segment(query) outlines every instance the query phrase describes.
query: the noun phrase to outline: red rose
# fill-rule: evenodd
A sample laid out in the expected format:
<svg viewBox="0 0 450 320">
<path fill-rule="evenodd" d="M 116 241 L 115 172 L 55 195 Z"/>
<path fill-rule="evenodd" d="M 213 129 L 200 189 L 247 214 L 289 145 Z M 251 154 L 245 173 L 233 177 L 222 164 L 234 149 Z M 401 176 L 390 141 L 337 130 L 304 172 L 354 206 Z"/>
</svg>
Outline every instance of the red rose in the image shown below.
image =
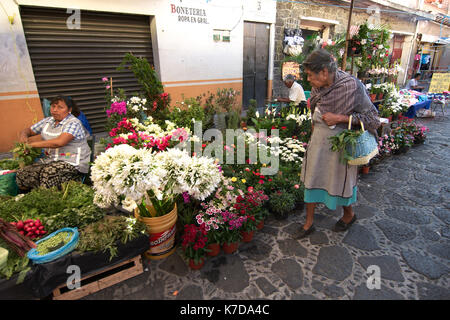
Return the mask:
<svg viewBox="0 0 450 320">
<path fill-rule="evenodd" d="M 288 127 L 285 126 L 281 127 L 282 130 L 286 130 L 287 128 Z"/>
</svg>

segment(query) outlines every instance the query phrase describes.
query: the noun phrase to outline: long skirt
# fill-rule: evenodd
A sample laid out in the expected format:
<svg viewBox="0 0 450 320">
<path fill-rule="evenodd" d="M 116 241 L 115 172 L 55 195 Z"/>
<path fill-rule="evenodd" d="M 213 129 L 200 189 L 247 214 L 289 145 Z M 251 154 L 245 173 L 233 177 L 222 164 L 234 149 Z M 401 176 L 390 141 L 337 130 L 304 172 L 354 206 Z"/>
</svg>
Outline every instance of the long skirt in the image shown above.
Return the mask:
<svg viewBox="0 0 450 320">
<path fill-rule="evenodd" d="M 301 179 L 305 186 L 305 197 L 304 201 L 307 203 L 324 203 L 329 209 L 335 210 L 338 205 L 347 206 L 356 202 L 357 185 L 357 166 L 349 165 L 340 161 L 340 154 L 330 150 L 331 144 L 328 138 L 337 134 L 344 130 L 344 126 L 337 126 L 332 130 L 323 121 L 319 112 L 314 112 L 313 116 L 314 128 L 303 162 L 301 174 Z"/>
<path fill-rule="evenodd" d="M 74 180 L 81 180 L 81 173 L 72 165 L 63 161 L 54 161 L 56 162 L 44 163 L 37 163 L 30 165 L 18 170 L 16 176 L 16 181 L 18 186 L 21 190 L 28 191 L 35 188 L 40 187 L 50 188 L 53 187 L 61 188 L 62 183 Z"/>
</svg>

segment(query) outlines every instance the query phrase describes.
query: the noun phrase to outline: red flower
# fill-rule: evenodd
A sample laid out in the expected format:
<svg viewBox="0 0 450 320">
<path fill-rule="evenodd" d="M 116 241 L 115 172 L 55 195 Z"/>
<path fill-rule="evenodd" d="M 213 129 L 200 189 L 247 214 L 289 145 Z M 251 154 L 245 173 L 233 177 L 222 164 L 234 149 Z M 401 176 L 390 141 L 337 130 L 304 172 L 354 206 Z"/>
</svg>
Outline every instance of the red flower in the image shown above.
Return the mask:
<svg viewBox="0 0 450 320">
<path fill-rule="evenodd" d="M 282 130 L 286 130 L 287 128 L 288 127 L 285 126 L 281 127 Z"/>
<path fill-rule="evenodd" d="M 276 129 L 275 125 L 274 127 L 273 125 L 271 129 Z"/>
<path fill-rule="evenodd" d="M 264 184 L 264 180 L 259 180 L 258 183 L 260 184 Z"/>
</svg>

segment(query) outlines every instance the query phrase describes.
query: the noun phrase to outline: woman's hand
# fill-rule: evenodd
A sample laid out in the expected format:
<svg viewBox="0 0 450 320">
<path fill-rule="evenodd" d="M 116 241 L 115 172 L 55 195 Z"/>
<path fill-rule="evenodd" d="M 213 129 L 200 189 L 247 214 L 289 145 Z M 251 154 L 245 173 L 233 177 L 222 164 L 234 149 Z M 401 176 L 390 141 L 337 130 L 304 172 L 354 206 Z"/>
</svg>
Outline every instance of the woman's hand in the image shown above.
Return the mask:
<svg viewBox="0 0 450 320">
<path fill-rule="evenodd" d="M 349 118 L 348 116 L 344 115 L 328 112 L 322 115 L 322 119 L 328 126 L 332 126 L 337 124 L 340 123 L 344 123 L 348 122 Z"/>
</svg>

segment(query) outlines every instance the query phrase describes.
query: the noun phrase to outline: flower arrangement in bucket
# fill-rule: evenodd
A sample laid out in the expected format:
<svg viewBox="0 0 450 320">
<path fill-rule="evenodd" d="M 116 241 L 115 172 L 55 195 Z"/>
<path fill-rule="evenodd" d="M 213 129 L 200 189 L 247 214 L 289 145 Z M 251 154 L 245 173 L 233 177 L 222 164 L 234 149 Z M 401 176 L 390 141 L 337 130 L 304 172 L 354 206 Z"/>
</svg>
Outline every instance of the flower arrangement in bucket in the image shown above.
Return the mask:
<svg viewBox="0 0 450 320">
<path fill-rule="evenodd" d="M 190 224 L 184 226 L 184 232 L 182 236 L 182 246 L 184 255 L 189 261 L 189 265 L 192 269 L 196 270 L 200 269 L 203 265 L 207 250 L 206 246 L 207 242 L 207 232 L 203 224 L 198 226 L 194 224 Z"/>
<path fill-rule="evenodd" d="M 185 151 L 174 148 L 161 152 L 155 153 L 147 149 L 136 149 L 126 144 L 122 144 L 109 149 L 97 157 L 92 167 L 92 172 L 91 176 L 95 193 L 94 202 L 101 207 L 105 207 L 122 204 L 124 207 L 133 209 L 137 207 L 141 216 L 148 217 L 162 216 L 172 210 L 177 199 L 183 192 L 187 192 L 191 196 L 199 200 L 203 200 L 215 190 L 221 179 L 221 173 L 213 159 L 205 157 L 192 157 Z M 154 209 L 152 213 L 145 204 L 151 204 Z"/>
<path fill-rule="evenodd" d="M 170 254 L 175 250 L 174 242 L 175 226 L 177 218 L 176 200 L 185 192 L 197 200 L 204 200 L 215 190 L 222 178 L 222 174 L 213 159 L 205 157 L 192 157 L 185 151 L 174 148 L 157 153 L 145 148 L 141 149 L 136 149 L 126 144 L 121 144 L 107 150 L 96 158 L 91 170 L 91 177 L 95 194 L 94 201 L 99 207 L 120 206 L 129 211 L 134 210 L 137 219 L 147 224 L 151 244 L 147 256 L 154 259 L 163 258 L 165 254 Z"/>
</svg>

